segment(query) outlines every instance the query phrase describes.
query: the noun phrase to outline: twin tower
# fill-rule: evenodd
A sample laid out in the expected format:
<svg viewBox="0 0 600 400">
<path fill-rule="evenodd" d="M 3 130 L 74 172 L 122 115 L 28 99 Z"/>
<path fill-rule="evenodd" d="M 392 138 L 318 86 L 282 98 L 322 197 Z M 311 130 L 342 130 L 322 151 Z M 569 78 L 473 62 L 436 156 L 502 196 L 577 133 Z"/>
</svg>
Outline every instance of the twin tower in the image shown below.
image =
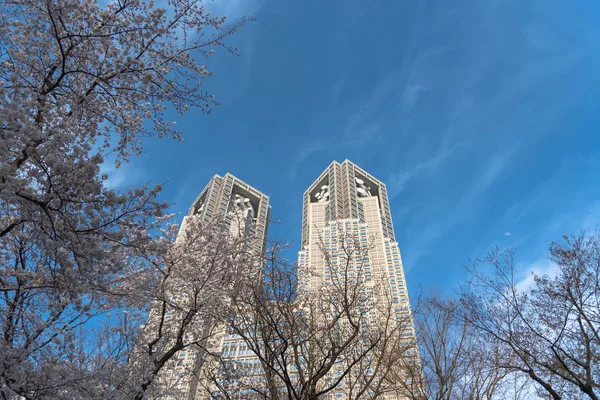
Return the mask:
<svg viewBox="0 0 600 400">
<path fill-rule="evenodd" d="M 339 232 L 344 231 L 361 240 L 369 243 L 368 261 L 364 263 L 367 287 L 370 281 L 385 282 L 385 292 L 392 296 L 395 317 L 399 321 L 411 313 L 401 256 L 395 237 L 386 185 L 347 159 L 340 163 L 334 160 L 304 193 L 303 198 L 301 249 L 298 254 L 298 290 L 317 290 L 324 285 L 330 277 L 332 265 L 342 265 L 336 259 L 340 251 L 339 245 L 340 241 Z M 256 250 L 261 252 L 265 250 L 270 209 L 269 197 L 229 173 L 224 176 L 215 175 L 195 200 L 186 218 L 198 217 L 203 220 L 223 217 L 233 231 L 245 230 L 259 238 Z M 223 335 L 216 347 L 233 358 L 248 357 L 247 353 L 238 351 L 232 353 L 231 349 L 241 348 L 231 336 Z M 333 259 L 323 260 L 324 250 L 333 255 Z M 371 284 L 373 291 L 382 290 L 380 286 Z M 410 336 L 415 337 L 411 322 Z"/>
<path fill-rule="evenodd" d="M 368 239 L 372 244 L 369 256 L 368 272 L 376 279 L 385 278 L 389 285 L 396 304 L 404 313 L 410 308 L 399 247 L 395 238 L 388 196 L 385 184 L 348 160 L 341 162 L 333 161 L 304 193 L 303 199 L 301 248 L 298 261 L 300 271 L 309 271 L 310 273 L 301 274 L 299 284 L 308 289 L 320 286 L 327 277 L 327 265 L 322 261 L 323 243 L 327 244 L 341 224 L 355 234 Z M 206 219 L 222 216 L 230 225 L 230 229 L 240 230 L 239 224 L 244 223 L 242 228 L 263 239 L 257 241 L 258 251 L 263 251 L 266 243 L 270 210 L 269 197 L 229 173 L 223 177 L 215 175 L 196 199 L 190 209 L 189 216 L 196 216 Z M 236 214 L 238 218 L 231 217 Z"/>
</svg>

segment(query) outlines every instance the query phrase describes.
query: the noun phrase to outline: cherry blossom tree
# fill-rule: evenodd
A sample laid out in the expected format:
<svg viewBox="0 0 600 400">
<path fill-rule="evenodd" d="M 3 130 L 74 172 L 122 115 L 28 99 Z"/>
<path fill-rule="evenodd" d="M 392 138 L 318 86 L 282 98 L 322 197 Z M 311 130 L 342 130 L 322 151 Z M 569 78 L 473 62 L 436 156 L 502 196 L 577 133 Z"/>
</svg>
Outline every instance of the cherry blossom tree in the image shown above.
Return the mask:
<svg viewBox="0 0 600 400">
<path fill-rule="evenodd" d="M 436 294 L 422 300 L 415 319 L 417 338 L 420 347 L 421 363 L 417 368 L 409 364 L 404 367 L 411 379 L 404 380 L 406 397 L 413 400 L 422 400 L 426 399 L 439 400 L 468 399 L 500 399 L 525 400 L 529 394 L 524 384 L 526 380 L 514 371 L 502 368 L 500 363 L 501 347 L 494 341 L 489 341 L 462 318 L 461 303 L 455 298 L 441 298 Z"/>
<path fill-rule="evenodd" d="M 122 329 L 124 333 L 133 332 L 126 362 L 118 366 L 123 372 L 115 385 L 119 390 L 119 397 L 141 399 L 150 393 L 163 395 L 168 393 L 177 397 L 187 397 L 194 389 L 193 374 L 200 365 L 198 361 L 207 357 L 207 342 L 224 321 L 224 313 L 239 277 L 260 270 L 262 255 L 255 252 L 254 236 L 231 234 L 229 226 L 219 219 L 202 222 L 194 216 L 186 217 L 186 222 L 175 241 L 177 225 L 172 225 L 160 238 L 158 247 L 146 252 L 143 257 L 153 267 L 149 270 L 158 276 L 148 289 L 137 287 L 137 295 L 145 299 L 152 298 L 150 316 L 139 331 Z M 184 366 L 180 359 L 173 357 L 187 351 L 195 357 L 188 357 Z M 137 319 L 142 321 L 147 315 L 140 312 Z"/>
<path fill-rule="evenodd" d="M 599 316 L 600 284 L 600 242 L 597 235 L 582 234 L 550 244 L 550 259 L 557 265 L 556 275 L 535 275 L 532 287 L 525 289 L 520 288 L 516 279 L 514 256 L 512 252 L 493 251 L 483 260 L 484 264 L 492 267 L 492 274 L 477 263 L 471 267 L 472 282 L 461 294 L 462 318 L 490 342 L 499 345 L 499 368 L 508 371 L 515 371 L 525 375 L 536 388 L 541 397 L 554 399 L 581 398 L 598 399 L 600 395 L 600 321 Z"/>
<path fill-rule="evenodd" d="M 0 190 L 0 392 L 3 398 L 101 398 L 120 387 L 113 378 L 124 372 L 107 366 L 142 366 L 143 362 L 125 362 L 136 339 L 133 333 L 140 323 L 133 314 L 148 307 L 151 300 L 166 301 L 157 295 L 168 282 L 158 271 L 167 271 L 175 253 L 172 232 L 163 239 L 155 239 L 168 219 L 162 216 L 166 206 L 156 200 L 161 186 L 136 188 L 121 192 L 107 188 L 100 167 L 108 155 L 116 158 L 117 164 L 140 152 L 145 136 L 181 138 L 174 122 L 164 118 L 169 107 L 180 114 L 192 109 L 208 112 L 218 102 L 202 89 L 203 80 L 212 75 L 201 61 L 219 48 L 235 52 L 223 41 L 249 19 L 226 25 L 225 18 L 210 15 L 199 0 L 171 0 L 165 8 L 156 6 L 152 0 L 95 1 L 91 0 L 7 0 L 0 3 Z M 122 391 L 138 398 L 150 385 L 147 373 L 142 380 L 129 380 L 130 389 Z M 153 369 L 167 351 L 146 348 L 147 357 Z M 100 316 L 109 327 L 123 327 L 101 332 Z M 198 304 L 211 308 L 200 298 Z M 123 311 L 132 310 L 129 318 Z"/>
</svg>

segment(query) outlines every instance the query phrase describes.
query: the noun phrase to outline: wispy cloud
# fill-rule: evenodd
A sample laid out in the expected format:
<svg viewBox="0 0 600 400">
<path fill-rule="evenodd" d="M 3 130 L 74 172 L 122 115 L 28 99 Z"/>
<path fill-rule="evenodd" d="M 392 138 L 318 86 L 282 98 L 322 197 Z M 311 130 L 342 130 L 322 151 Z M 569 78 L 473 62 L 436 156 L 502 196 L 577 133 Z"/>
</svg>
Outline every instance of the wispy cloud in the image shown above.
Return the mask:
<svg viewBox="0 0 600 400">
<path fill-rule="evenodd" d="M 446 235 L 453 226 L 466 218 L 471 218 L 475 215 L 474 211 L 487 190 L 496 182 L 510 162 L 512 156 L 514 155 L 515 149 L 509 149 L 501 152 L 492 157 L 483 167 L 482 172 L 477 175 L 470 183 L 465 191 L 455 204 L 448 204 L 455 210 L 447 214 L 442 218 L 434 218 L 431 223 L 423 227 L 417 233 L 420 241 L 415 246 L 419 248 L 427 248 L 435 240 Z"/>
<path fill-rule="evenodd" d="M 432 157 L 425 160 L 409 166 L 409 168 L 390 174 L 387 179 L 387 185 L 390 198 L 392 200 L 400 194 L 401 194 L 408 182 L 412 179 L 416 178 L 420 175 L 425 173 L 438 172 L 441 167 L 460 149 L 466 146 L 469 142 L 462 142 L 451 145 L 444 144 Z"/>
<path fill-rule="evenodd" d="M 462 197 L 457 207 L 462 211 L 464 211 L 471 206 L 499 177 L 505 168 L 509 165 L 509 161 L 516 151 L 516 145 L 513 148 L 503 149 L 492 157 L 483 167 L 483 171 L 472 183 L 467 191 Z"/>
<path fill-rule="evenodd" d="M 181 176 L 185 176 L 183 180 L 179 181 L 178 185 L 175 190 L 175 194 L 172 197 L 176 207 L 180 212 L 186 211 L 186 209 L 200 192 L 210 179 L 210 178 L 216 171 L 208 167 L 194 167 L 187 171 L 181 173 Z"/>
<path fill-rule="evenodd" d="M 293 181 L 296 177 L 300 168 L 305 161 L 314 154 L 323 151 L 327 149 L 331 146 L 330 142 L 326 141 L 307 141 L 301 145 L 299 149 L 296 153 L 295 158 L 290 162 L 289 167 L 289 176 Z"/>
<path fill-rule="evenodd" d="M 135 186 L 136 183 L 139 183 L 139 174 L 135 167 L 134 167 L 129 163 L 124 163 L 118 168 L 116 168 L 114 162 L 105 161 L 101 166 L 101 174 L 105 174 L 109 177 L 104 182 L 104 186 L 108 189 L 121 189 Z"/>
<path fill-rule="evenodd" d="M 426 90 L 421 84 L 415 83 L 417 84 L 410 84 L 405 87 L 403 95 L 403 108 L 406 113 L 411 112 L 418 100 L 422 92 Z"/>
<path fill-rule="evenodd" d="M 517 288 L 521 290 L 530 290 L 533 284 L 535 275 L 540 276 L 546 275 L 552 277 L 556 276 L 559 271 L 558 265 L 547 258 L 548 256 L 548 245 L 553 241 L 560 240 L 561 235 L 568 234 L 578 234 L 580 230 L 584 230 L 587 234 L 592 234 L 598 226 L 600 219 L 600 202 L 597 201 L 580 210 L 567 210 L 551 219 L 545 224 L 534 227 L 530 233 L 522 240 L 515 242 L 511 242 L 511 247 L 519 249 L 517 254 L 519 258 L 527 257 L 535 261 L 522 263 L 516 263 L 515 270 L 517 277 Z M 530 241 L 529 245 L 523 248 L 521 244 L 526 241 Z"/>
<path fill-rule="evenodd" d="M 226 16 L 228 20 L 228 23 L 234 22 L 244 16 L 254 16 L 263 6 L 266 0 L 214 0 L 205 3 L 205 6 L 211 14 L 221 16 Z"/>
<path fill-rule="evenodd" d="M 600 202 L 595 198 L 594 187 L 586 184 L 582 185 L 573 182 L 585 172 L 593 174 L 600 172 L 600 163 L 596 164 L 597 158 L 563 162 L 557 166 L 555 172 L 551 174 L 542 182 L 534 186 L 515 201 L 513 205 L 507 209 L 499 219 L 499 223 L 505 226 L 515 226 L 524 225 L 529 231 L 530 221 L 534 220 L 546 211 L 543 207 L 547 205 L 551 200 L 566 205 L 552 210 L 551 218 L 546 217 L 542 236 L 538 233 L 537 237 L 545 242 L 556 239 L 555 235 L 569 234 L 581 229 L 592 232 L 600 221 Z M 575 207 L 566 204 L 579 204 Z"/>
<path fill-rule="evenodd" d="M 370 126 L 375 122 L 375 117 L 381 110 L 382 105 L 390 103 L 397 103 L 398 89 L 401 83 L 401 73 L 394 72 L 381 79 L 379 83 L 373 87 L 371 92 L 366 99 L 354 104 L 347 112 L 349 116 L 344 131 L 346 135 L 350 134 L 354 131 L 364 129 L 365 126 Z M 338 91 L 341 89 L 337 88 L 334 90 Z"/>
<path fill-rule="evenodd" d="M 516 271 L 520 277 L 516 283 L 516 289 L 523 291 L 527 291 L 531 289 L 535 280 L 535 276 L 546 276 L 553 277 L 557 275 L 559 271 L 558 265 L 548 259 L 540 259 L 528 265 L 516 265 Z"/>
</svg>

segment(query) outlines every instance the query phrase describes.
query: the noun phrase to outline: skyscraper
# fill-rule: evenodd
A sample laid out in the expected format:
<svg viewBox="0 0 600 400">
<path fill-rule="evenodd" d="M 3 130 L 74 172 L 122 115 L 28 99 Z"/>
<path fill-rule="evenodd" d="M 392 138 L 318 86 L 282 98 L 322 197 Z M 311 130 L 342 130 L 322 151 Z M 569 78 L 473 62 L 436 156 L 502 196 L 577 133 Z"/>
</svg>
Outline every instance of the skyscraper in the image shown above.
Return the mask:
<svg viewBox="0 0 600 400">
<path fill-rule="evenodd" d="M 200 218 L 203 222 L 215 218 L 223 218 L 229 226 L 231 234 L 251 234 L 258 238 L 256 250 L 262 253 L 266 242 L 269 215 L 270 211 L 269 200 L 267 196 L 228 172 L 224 177 L 215 174 L 190 207 L 188 215 L 183 220 L 181 232 L 184 232 L 186 221 L 190 218 Z"/>
<path fill-rule="evenodd" d="M 389 277 L 391 292 L 401 305 L 409 306 L 406 285 L 399 247 L 395 239 L 390 208 L 385 184 L 348 160 L 341 163 L 334 161 L 329 166 L 304 193 L 302 223 L 302 249 L 299 253 L 299 266 L 310 266 L 313 273 L 302 283 L 311 288 L 322 286 L 326 271 L 315 270 L 325 266 L 322 261 L 323 252 L 321 247 L 323 238 L 330 238 L 340 222 L 348 225 L 361 235 L 372 239 L 373 245 L 369 253 L 371 273 L 374 277 Z"/>
<path fill-rule="evenodd" d="M 396 357 L 402 357 L 409 353 L 418 362 L 418 353 L 414 344 L 414 331 L 402 262 L 399 247 L 395 237 L 387 192 L 385 184 L 348 160 L 341 163 L 334 160 L 304 193 L 302 223 L 302 248 L 299 252 L 298 266 L 299 270 L 298 283 L 302 293 L 316 293 L 343 275 L 344 279 L 360 279 L 360 284 L 364 286 L 365 294 L 380 299 L 384 297 L 389 298 L 391 317 L 404 325 L 398 332 L 399 338 L 408 344 Z M 359 267 L 356 261 L 347 260 L 346 240 L 351 240 L 354 248 L 362 247 L 365 251 L 360 254 Z M 404 397 L 391 389 L 386 398 L 395 399 Z M 374 315 L 370 323 L 376 323 L 378 316 Z M 342 267 L 352 271 L 339 271 Z"/>
<path fill-rule="evenodd" d="M 405 399 L 399 384 L 411 378 L 402 374 L 403 359 L 419 360 L 414 341 L 414 331 L 399 247 L 395 238 L 385 184 L 347 160 L 341 163 L 334 161 L 304 193 L 303 202 L 301 249 L 298 258 L 297 295 L 286 302 L 273 301 L 277 294 L 261 303 L 251 304 L 272 317 L 258 321 L 252 317 L 246 327 L 256 333 L 245 335 L 232 326 L 227 327 L 207 322 L 214 330 L 202 347 L 218 356 L 205 363 L 201 352 L 187 351 L 177 359 L 169 376 L 178 379 L 178 388 L 191 399 L 209 398 L 219 391 L 228 397 L 241 399 L 260 398 L 270 391 L 309 390 L 325 399 L 357 399 L 377 397 L 389 400 Z M 264 254 L 269 211 L 268 197 L 227 173 L 224 178 L 216 175 L 196 199 L 184 220 L 180 234 L 185 235 L 185 227 L 193 217 L 203 220 L 222 217 L 228 224 L 231 235 L 254 234 L 257 239 L 255 251 Z M 269 361 L 259 357 L 253 352 L 267 347 L 280 353 L 268 353 L 283 362 L 268 366 Z M 183 372 L 194 370 L 193 376 L 183 377 Z M 314 371 L 329 363 L 322 373 Z M 256 332 L 269 332 L 268 339 Z M 353 304 L 344 310 L 340 303 Z M 270 373 L 269 384 L 267 388 L 266 373 Z"/>
<path fill-rule="evenodd" d="M 246 235 L 253 235 L 254 250 L 258 255 L 263 254 L 265 249 L 270 209 L 268 196 L 262 193 L 229 173 L 224 176 L 214 175 L 192 204 L 181 225 L 178 240 L 181 240 L 186 233 L 186 228 L 194 218 L 201 221 L 222 220 L 226 222 L 231 236 Z M 204 398 L 198 392 L 201 376 L 200 369 L 204 361 L 205 351 L 193 346 L 180 351 L 176 356 L 165 368 L 159 377 L 160 385 L 179 394 L 168 398 L 185 399 Z M 206 320 L 194 328 L 203 332 L 193 332 L 194 335 L 207 338 L 202 345 L 208 352 L 229 354 L 231 346 L 231 336 L 225 332 L 225 327 L 221 325 L 215 325 L 212 320 Z M 176 314 L 166 314 L 165 325 L 175 322 Z M 153 316 L 151 312 L 148 323 L 151 323 Z M 172 293 L 173 297 L 178 293 Z"/>
</svg>

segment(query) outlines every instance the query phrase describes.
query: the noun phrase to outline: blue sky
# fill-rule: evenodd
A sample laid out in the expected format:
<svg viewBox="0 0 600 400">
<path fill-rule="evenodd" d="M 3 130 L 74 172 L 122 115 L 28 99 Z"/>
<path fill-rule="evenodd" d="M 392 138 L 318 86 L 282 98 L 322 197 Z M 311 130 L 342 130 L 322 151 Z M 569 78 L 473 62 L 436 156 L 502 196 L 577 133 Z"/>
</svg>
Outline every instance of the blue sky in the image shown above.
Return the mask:
<svg viewBox="0 0 600 400">
<path fill-rule="evenodd" d="M 110 182 L 116 187 L 168 181 L 161 198 L 175 204 L 172 211 L 183 214 L 213 174 L 232 173 L 270 196 L 273 217 L 281 222 L 270 229 L 274 238 L 300 242 L 302 193 L 331 161 L 349 159 L 388 184 L 393 218 L 410 292 L 433 287 L 450 293 L 465 276 L 462 266 L 494 245 L 518 247 L 519 276 L 526 281 L 529 273 L 552 270 L 546 259 L 548 244 L 562 235 L 595 228 L 600 221 L 600 3 L 593 1 L 461 1 L 359 1 L 219 0 L 209 5 L 215 13 L 227 13 L 232 20 L 247 13 L 258 18 L 230 39 L 239 50 L 239 58 L 219 53 L 206 64 L 215 74 L 205 85 L 223 104 L 207 116 L 194 111 L 177 120 L 186 141 L 148 140 L 144 154 L 113 173 Z"/>
</svg>

